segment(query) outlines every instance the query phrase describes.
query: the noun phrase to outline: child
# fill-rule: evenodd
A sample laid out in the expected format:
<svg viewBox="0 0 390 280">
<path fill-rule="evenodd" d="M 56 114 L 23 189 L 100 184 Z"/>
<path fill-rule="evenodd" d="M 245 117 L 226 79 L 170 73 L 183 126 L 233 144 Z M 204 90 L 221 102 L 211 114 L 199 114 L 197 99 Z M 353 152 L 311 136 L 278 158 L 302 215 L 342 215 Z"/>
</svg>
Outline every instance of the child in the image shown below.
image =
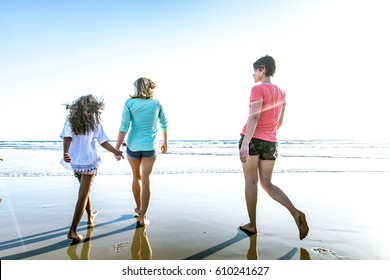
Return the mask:
<svg viewBox="0 0 390 280">
<path fill-rule="evenodd" d="M 118 160 L 123 157 L 122 152 L 116 149 L 108 142 L 109 140 L 104 131 L 100 123 L 100 115 L 104 107 L 104 101 L 98 101 L 93 95 L 87 95 L 81 97 L 72 103 L 68 117 L 60 137 L 63 139 L 63 146 L 64 156 L 61 164 L 67 168 L 71 168 L 78 179 L 80 183 L 78 197 L 71 226 L 67 237 L 76 241 L 80 241 L 83 237 L 76 233 L 76 229 L 82 217 L 84 208 L 88 215 L 88 226 L 94 226 L 94 220 L 98 211 L 93 212 L 92 208 L 91 191 L 94 178 L 97 173 L 97 169 L 101 161 L 96 148 L 97 141 L 102 147 L 116 155 Z"/>
</svg>

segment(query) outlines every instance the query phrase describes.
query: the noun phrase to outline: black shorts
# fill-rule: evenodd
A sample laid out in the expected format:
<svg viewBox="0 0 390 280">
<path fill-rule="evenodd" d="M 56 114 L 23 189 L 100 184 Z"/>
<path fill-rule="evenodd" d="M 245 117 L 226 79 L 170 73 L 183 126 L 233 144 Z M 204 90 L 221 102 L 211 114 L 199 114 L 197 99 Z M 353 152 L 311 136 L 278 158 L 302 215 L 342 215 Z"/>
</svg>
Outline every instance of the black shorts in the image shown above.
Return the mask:
<svg viewBox="0 0 390 280">
<path fill-rule="evenodd" d="M 276 142 L 271 142 L 255 138 L 252 138 L 249 144 L 249 155 L 253 156 L 258 155 L 261 160 L 276 160 L 278 156 L 278 143 Z M 243 135 L 239 141 L 239 149 L 241 148 L 243 139 L 245 139 Z"/>
</svg>

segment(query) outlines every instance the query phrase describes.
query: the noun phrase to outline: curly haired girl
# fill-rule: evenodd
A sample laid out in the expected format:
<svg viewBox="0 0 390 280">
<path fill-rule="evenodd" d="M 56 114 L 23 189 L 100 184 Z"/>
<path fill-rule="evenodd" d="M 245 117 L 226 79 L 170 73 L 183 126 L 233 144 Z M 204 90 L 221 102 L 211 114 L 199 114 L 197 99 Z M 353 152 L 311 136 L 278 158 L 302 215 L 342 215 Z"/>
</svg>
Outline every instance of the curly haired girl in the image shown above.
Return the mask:
<svg viewBox="0 0 390 280">
<path fill-rule="evenodd" d="M 99 101 L 92 95 L 86 95 L 79 98 L 69 106 L 70 112 L 66 121 L 62 132 L 60 136 L 63 140 L 63 150 L 64 154 L 61 163 L 64 167 L 72 169 L 80 184 L 78 197 L 71 226 L 69 231 L 67 237 L 76 241 L 80 241 L 83 237 L 75 232 L 85 209 L 88 215 L 88 226 L 94 226 L 94 220 L 98 211 L 93 212 L 92 207 L 91 192 L 93 181 L 97 172 L 98 165 L 101 163 L 101 159 L 97 152 L 96 141 L 104 148 L 117 156 L 118 160 L 122 157 L 122 152 L 116 149 L 108 142 L 109 140 L 104 131 L 100 123 L 100 116 L 104 107 L 104 101 Z"/>
</svg>

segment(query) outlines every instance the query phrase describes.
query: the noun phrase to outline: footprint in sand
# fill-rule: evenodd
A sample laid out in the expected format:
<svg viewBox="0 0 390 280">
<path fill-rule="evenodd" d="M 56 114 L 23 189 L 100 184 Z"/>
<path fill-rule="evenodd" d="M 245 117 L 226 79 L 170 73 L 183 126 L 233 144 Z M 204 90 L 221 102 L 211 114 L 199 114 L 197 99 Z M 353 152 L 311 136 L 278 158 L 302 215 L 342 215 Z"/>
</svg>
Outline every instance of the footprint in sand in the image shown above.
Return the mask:
<svg viewBox="0 0 390 280">
<path fill-rule="evenodd" d="M 311 249 L 319 258 L 319 259 L 328 260 L 344 260 L 349 259 L 329 249 L 321 247 L 316 247 Z M 313 256 L 313 254 L 310 255 Z"/>
</svg>

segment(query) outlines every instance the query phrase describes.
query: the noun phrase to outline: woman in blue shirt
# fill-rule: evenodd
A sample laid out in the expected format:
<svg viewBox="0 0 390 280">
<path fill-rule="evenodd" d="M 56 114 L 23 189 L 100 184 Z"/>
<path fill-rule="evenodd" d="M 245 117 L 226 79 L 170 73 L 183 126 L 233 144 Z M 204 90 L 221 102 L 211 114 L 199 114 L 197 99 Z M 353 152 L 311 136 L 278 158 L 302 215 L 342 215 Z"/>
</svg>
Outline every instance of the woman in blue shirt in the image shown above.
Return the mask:
<svg viewBox="0 0 390 280">
<path fill-rule="evenodd" d="M 116 144 L 118 150 L 124 141 L 126 134 L 128 134 L 126 143 L 127 149 L 127 157 L 131 167 L 133 175 L 132 189 L 136 205 L 135 212 L 139 217 L 138 226 L 143 226 L 147 223 L 146 216 L 150 202 L 151 194 L 150 183 L 150 179 L 157 156 L 156 141 L 156 137 L 158 132 L 157 123 L 160 123 L 163 139 L 161 151 L 164 155 L 167 151 L 167 120 L 162 105 L 154 97 L 153 89 L 157 86 L 154 82 L 147 78 L 138 78 L 134 84 L 134 94 L 126 102 L 123 110 L 121 123 Z"/>
</svg>

